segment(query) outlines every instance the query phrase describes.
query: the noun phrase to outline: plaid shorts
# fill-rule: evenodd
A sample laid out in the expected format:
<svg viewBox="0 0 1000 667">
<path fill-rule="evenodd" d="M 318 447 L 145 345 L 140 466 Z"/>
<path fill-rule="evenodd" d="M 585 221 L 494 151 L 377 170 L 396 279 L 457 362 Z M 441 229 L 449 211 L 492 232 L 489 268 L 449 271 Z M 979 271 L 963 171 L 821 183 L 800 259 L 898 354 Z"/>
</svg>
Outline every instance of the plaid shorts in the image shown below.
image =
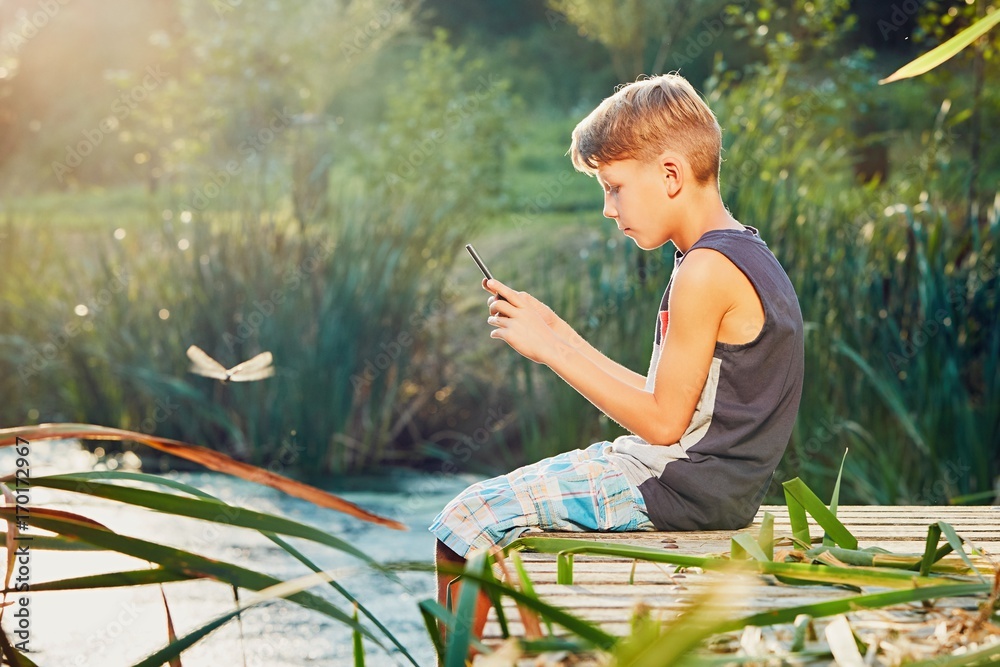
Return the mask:
<svg viewBox="0 0 1000 667">
<path fill-rule="evenodd" d="M 463 558 L 474 548 L 487 549 L 493 545 L 506 546 L 531 527 L 553 531 L 631 531 L 654 530 L 639 490 L 629 482 L 621 469 L 604 457 L 603 449 L 611 444 L 603 440 L 588 447 L 563 453 L 517 469 L 510 473 L 473 484 L 446 505 L 428 528 L 436 537 Z"/>
</svg>

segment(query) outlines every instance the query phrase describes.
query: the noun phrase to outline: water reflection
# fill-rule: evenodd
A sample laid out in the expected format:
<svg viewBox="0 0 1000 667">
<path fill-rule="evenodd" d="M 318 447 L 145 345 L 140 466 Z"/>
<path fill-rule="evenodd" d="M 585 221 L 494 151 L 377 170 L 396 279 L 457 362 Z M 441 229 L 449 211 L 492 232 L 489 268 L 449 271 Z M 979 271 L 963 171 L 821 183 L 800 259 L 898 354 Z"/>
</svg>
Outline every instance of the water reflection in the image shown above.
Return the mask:
<svg viewBox="0 0 1000 667">
<path fill-rule="evenodd" d="M 208 473 L 172 473 L 168 476 L 206 491 L 231 504 L 276 514 L 319 527 L 352 543 L 379 561 L 432 561 L 433 537 L 425 528 L 445 503 L 477 478 L 398 473 L 377 478 L 352 478 L 350 490 L 330 485 L 330 491 L 371 510 L 406 524 L 410 531 L 397 531 L 376 526 L 245 481 Z M 42 667 L 55 665 L 72 667 L 132 665 L 166 643 L 166 614 L 158 586 L 140 588 L 31 594 L 31 658 Z M 291 667 L 352 664 L 350 633 L 326 617 L 280 599 L 246 611 L 240 624 L 234 620 L 188 650 L 182 658 L 186 667 L 233 665 Z M 308 573 L 307 569 L 257 532 L 191 519 L 181 519 L 82 495 L 37 488 L 31 491 L 31 503 L 76 512 L 96 520 L 125 535 L 156 541 L 286 579 Z M 434 663 L 433 653 L 416 602 L 434 595 L 431 573 L 400 573 L 403 587 L 357 567 L 356 573 L 339 581 L 395 634 L 421 665 Z M 234 606 L 232 588 L 219 582 L 199 581 L 164 585 L 175 629 L 179 637 Z M 108 552 L 64 552 L 36 551 L 31 552 L 31 579 L 34 583 L 91 574 L 149 567 L 147 562 Z M 31 476 L 93 469 L 97 459 L 74 442 L 32 442 L 31 447 Z M 285 538 L 323 569 L 352 567 L 359 561 L 324 546 L 294 538 Z M 366 640 L 367 665 L 409 665 L 399 653 L 388 654 Z M 332 601 L 349 614 L 352 609 L 333 589 L 318 587 L 311 591 Z M 0 470 L 12 471 L 15 457 L 10 447 L 0 450 Z M 5 629 L 12 629 L 9 617 L 4 619 Z"/>
</svg>

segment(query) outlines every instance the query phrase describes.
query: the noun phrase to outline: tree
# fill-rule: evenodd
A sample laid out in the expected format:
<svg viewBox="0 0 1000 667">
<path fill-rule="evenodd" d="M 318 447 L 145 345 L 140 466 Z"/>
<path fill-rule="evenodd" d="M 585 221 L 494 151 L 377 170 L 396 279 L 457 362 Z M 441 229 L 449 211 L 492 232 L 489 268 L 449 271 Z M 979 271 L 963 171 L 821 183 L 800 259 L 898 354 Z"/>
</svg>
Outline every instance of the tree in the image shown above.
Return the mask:
<svg viewBox="0 0 1000 667">
<path fill-rule="evenodd" d="M 196 176 L 192 204 L 197 208 L 206 207 L 230 179 L 242 178 L 248 187 L 240 190 L 249 197 L 287 179 L 296 218 L 303 224 L 324 213 L 338 117 L 330 109 L 390 39 L 409 28 L 415 3 L 398 0 L 276 0 L 259 5 L 238 0 L 182 0 L 178 24 L 161 36 L 168 66 L 178 73 L 158 106 L 145 116 L 146 130 L 135 140 L 146 142 L 163 165 L 165 174 Z M 248 201 L 251 208 L 259 208 L 259 202 Z"/>
<path fill-rule="evenodd" d="M 549 0 L 550 13 L 549 22 L 567 20 L 578 28 L 582 35 L 599 43 L 608 49 L 615 72 L 620 81 L 631 81 L 641 74 L 660 74 L 672 51 L 681 53 L 681 38 L 695 30 L 703 22 L 710 42 L 723 33 L 726 0 L 623 0 L 619 2 L 608 0 Z"/>
</svg>

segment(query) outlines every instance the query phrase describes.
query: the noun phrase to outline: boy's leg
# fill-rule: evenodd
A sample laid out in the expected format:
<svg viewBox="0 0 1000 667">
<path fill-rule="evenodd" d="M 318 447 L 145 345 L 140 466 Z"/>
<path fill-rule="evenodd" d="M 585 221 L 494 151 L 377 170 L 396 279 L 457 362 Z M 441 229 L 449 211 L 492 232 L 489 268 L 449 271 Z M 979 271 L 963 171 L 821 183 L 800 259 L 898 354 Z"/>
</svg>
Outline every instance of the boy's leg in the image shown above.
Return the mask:
<svg viewBox="0 0 1000 667">
<path fill-rule="evenodd" d="M 507 474 L 474 484 L 450 501 L 428 528 L 438 539 L 435 556 L 436 564 L 449 563 L 465 564 L 465 555 L 472 549 L 507 545 L 531 527 L 560 531 L 614 531 L 647 530 L 653 528 L 644 511 L 641 495 L 627 480 L 624 473 L 604 456 L 603 450 L 608 443 L 602 441 L 587 448 L 563 453 L 517 469 Z M 489 599 L 481 592 L 472 631 L 480 639 L 489 606 Z M 448 583 L 455 575 L 438 572 L 438 602 L 445 604 Z M 452 601 L 456 602 L 460 583 L 452 585 Z"/>
<path fill-rule="evenodd" d="M 458 554 L 440 540 L 436 540 L 435 551 L 435 565 L 438 602 L 443 606 L 447 606 L 449 584 L 458 576 L 450 570 L 463 567 L 467 559 Z M 481 638 L 490 606 L 490 600 L 484 591 L 480 590 L 473 619 L 459 619 L 459 622 L 472 622 L 472 633 L 475 638 Z M 451 597 L 453 605 L 457 605 L 462 585 L 460 581 L 451 586 Z M 439 623 L 439 629 L 443 642 L 447 641 L 444 625 Z M 478 653 L 474 649 L 470 649 L 470 658 Z M 439 663 L 444 661 L 444 655 L 438 656 Z M 452 566 L 446 570 L 441 565 Z"/>
</svg>

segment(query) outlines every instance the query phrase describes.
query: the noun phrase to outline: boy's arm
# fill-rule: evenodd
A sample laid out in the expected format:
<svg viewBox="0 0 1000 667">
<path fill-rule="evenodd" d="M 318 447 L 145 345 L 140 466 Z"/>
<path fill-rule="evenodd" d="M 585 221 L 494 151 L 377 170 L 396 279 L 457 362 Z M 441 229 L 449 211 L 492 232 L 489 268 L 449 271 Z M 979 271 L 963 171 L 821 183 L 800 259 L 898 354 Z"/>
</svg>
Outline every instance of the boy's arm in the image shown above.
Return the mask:
<svg viewBox="0 0 1000 667">
<path fill-rule="evenodd" d="M 576 347 L 557 336 L 554 332 L 518 293 L 495 281 L 491 285 L 508 300 L 493 302 L 491 309 L 499 318 L 491 317 L 491 324 L 497 327 L 490 336 L 501 338 L 525 356 L 549 367 L 604 413 L 631 432 L 653 444 L 672 444 L 678 442 L 689 424 L 709 372 L 721 322 L 733 303 L 727 291 L 725 258 L 714 252 L 694 250 L 688 255 L 676 275 L 669 302 L 670 317 L 652 392 L 647 392 L 610 373 Z"/>
<path fill-rule="evenodd" d="M 646 384 L 646 377 L 614 361 L 595 348 L 578 333 L 564 320 L 555 314 L 549 307 L 529 294 L 521 292 L 519 294 L 534 307 L 557 336 L 576 349 L 585 357 L 609 375 L 637 388 L 644 388 Z M 491 306 L 496 297 L 492 297 L 487 303 Z"/>
<path fill-rule="evenodd" d="M 559 319 L 557 324 L 553 328 L 563 341 L 607 374 L 631 386 L 641 389 L 645 388 L 647 378 L 611 359 L 595 348 L 563 320 Z"/>
</svg>

